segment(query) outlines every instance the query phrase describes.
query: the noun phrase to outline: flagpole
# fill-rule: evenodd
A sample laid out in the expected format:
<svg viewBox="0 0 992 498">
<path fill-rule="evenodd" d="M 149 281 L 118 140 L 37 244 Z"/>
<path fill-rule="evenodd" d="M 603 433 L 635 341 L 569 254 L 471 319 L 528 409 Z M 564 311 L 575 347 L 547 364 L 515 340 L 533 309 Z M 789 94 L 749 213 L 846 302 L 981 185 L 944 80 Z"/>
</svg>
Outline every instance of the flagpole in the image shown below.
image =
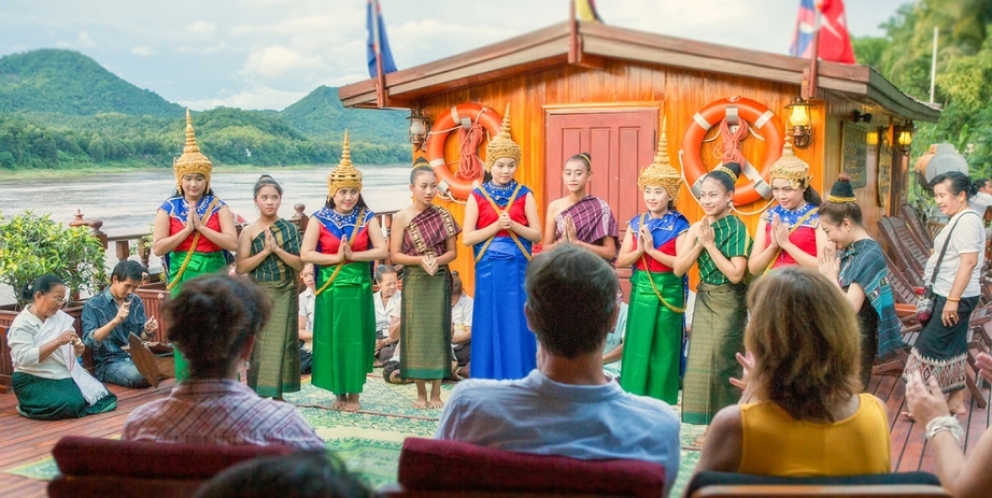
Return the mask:
<svg viewBox="0 0 992 498">
<path fill-rule="evenodd" d="M 932 60 L 929 102 L 934 104 L 935 92 L 935 77 L 937 65 L 938 35 L 939 37 L 939 27 L 935 26 L 934 28 Z"/>
<path fill-rule="evenodd" d="M 376 59 L 377 85 L 377 105 L 380 109 L 386 105 L 386 97 L 385 78 L 381 50 L 381 35 L 379 29 L 379 22 L 381 13 L 378 0 L 371 0 L 373 4 L 373 17 L 372 21 L 374 42 L 374 48 Z"/>
<path fill-rule="evenodd" d="M 813 38 L 811 42 L 811 61 L 810 66 L 801 97 L 805 100 L 807 100 L 815 97 L 817 89 L 818 69 L 818 56 L 819 42 L 821 23 L 821 14 L 818 6 L 814 6 L 814 12 L 815 19 L 814 24 L 814 31 Z"/>
</svg>

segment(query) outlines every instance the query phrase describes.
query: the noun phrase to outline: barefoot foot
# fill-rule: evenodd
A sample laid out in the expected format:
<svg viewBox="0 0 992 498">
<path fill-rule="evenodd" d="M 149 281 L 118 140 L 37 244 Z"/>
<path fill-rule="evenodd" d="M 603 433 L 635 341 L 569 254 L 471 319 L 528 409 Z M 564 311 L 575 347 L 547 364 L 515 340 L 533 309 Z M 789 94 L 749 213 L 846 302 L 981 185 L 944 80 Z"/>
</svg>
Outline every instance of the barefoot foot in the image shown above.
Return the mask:
<svg viewBox="0 0 992 498">
<path fill-rule="evenodd" d="M 344 407 L 344 411 L 349 412 L 357 412 L 361 407 L 358 394 L 348 394 L 346 400 Z"/>
<path fill-rule="evenodd" d="M 413 407 L 416 409 L 426 409 L 428 405 L 426 398 L 422 397 L 418 397 L 418 399 L 413 403 Z"/>
<path fill-rule="evenodd" d="M 438 409 L 443 408 L 444 404 L 443 401 L 438 398 L 431 398 L 429 402 L 427 403 L 426 407 L 432 409 Z"/>
</svg>

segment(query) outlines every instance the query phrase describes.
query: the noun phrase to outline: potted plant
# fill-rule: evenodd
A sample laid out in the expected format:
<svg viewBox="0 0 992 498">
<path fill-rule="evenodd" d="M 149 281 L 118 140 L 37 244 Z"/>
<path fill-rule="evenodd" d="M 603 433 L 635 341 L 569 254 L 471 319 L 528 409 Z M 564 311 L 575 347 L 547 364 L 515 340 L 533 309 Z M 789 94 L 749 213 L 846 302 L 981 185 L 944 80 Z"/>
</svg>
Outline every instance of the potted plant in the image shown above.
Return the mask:
<svg viewBox="0 0 992 498">
<path fill-rule="evenodd" d="M 30 303 L 23 302 L 20 292 L 24 286 L 43 274 L 52 273 L 64 281 L 72 299 L 77 301 L 82 293 L 92 294 L 99 291 L 106 284 L 105 249 L 101 241 L 86 226 L 70 227 L 51 219 L 49 215 L 36 215 L 29 211 L 9 218 L 0 217 L 0 283 L 11 286 L 18 300 L 16 304 L 0 307 L 0 326 L 9 325 L 18 310 Z M 67 312 L 75 311 L 71 305 Z"/>
</svg>

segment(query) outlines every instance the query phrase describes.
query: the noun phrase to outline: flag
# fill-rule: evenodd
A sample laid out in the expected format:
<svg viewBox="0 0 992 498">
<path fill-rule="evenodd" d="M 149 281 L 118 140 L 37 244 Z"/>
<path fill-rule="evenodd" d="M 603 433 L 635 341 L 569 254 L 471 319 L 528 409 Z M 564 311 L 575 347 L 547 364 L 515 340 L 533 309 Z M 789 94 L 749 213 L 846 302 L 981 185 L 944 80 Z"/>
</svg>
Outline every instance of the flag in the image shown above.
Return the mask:
<svg viewBox="0 0 992 498">
<path fill-rule="evenodd" d="M 584 22 L 595 22 L 602 23 L 602 20 L 596 11 L 595 2 L 594 0 L 575 0 L 576 4 L 576 9 L 579 19 Z"/>
<path fill-rule="evenodd" d="M 375 78 L 378 76 L 377 63 L 377 54 L 381 55 L 383 72 L 387 74 L 397 70 L 386 35 L 384 22 L 378 0 L 368 0 L 367 5 L 367 28 L 368 32 L 367 51 L 368 66 L 370 78 Z"/>
<path fill-rule="evenodd" d="M 813 38 L 817 33 L 817 12 L 820 16 L 818 51 L 818 56 L 821 60 L 851 64 L 856 63 L 847 26 L 845 10 L 843 0 L 823 0 L 818 5 L 814 5 L 813 0 L 801 0 L 790 54 L 794 56 L 807 58 L 811 56 Z"/>
<path fill-rule="evenodd" d="M 820 4 L 821 20 L 819 46 L 819 57 L 823 60 L 851 64 L 856 63 L 848 30 L 843 0 L 823 0 Z"/>
</svg>

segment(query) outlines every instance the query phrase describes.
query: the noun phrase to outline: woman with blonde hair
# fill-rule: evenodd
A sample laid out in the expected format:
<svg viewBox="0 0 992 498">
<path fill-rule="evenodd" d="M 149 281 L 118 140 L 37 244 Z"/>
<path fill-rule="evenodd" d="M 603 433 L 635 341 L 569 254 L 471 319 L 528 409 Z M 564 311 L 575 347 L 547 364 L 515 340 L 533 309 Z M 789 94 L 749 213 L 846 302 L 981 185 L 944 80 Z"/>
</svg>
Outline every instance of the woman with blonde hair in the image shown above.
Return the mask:
<svg viewBox="0 0 992 498">
<path fill-rule="evenodd" d="M 745 334 L 746 357 L 738 357 L 745 369 L 744 378 L 732 380 L 745 390 L 740 404 L 724 408 L 714 417 L 697 469 L 783 477 L 834 476 L 886 473 L 890 471 L 890 446 L 887 416 L 882 402 L 872 395 L 860 392 L 861 339 L 854 311 L 838 287 L 818 272 L 793 265 L 769 273 L 753 284 L 748 296 L 751 320 Z"/>
</svg>

